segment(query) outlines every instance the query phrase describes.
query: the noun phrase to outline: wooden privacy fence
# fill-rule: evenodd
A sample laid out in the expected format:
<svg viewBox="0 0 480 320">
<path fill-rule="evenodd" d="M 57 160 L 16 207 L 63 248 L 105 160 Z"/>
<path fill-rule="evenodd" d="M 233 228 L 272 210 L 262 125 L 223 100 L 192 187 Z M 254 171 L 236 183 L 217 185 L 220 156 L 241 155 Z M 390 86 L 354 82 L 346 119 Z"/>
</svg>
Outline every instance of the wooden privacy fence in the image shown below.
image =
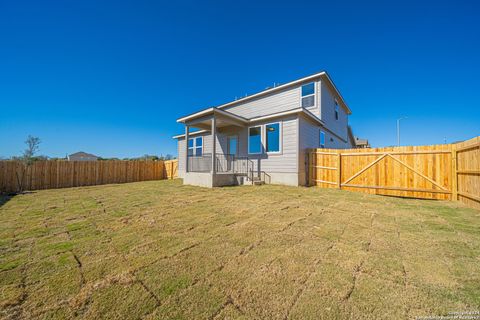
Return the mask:
<svg viewBox="0 0 480 320">
<path fill-rule="evenodd" d="M 480 137 L 475 138 L 461 143 L 456 144 L 454 148 L 454 156 L 456 160 L 456 165 L 453 184 L 454 184 L 456 190 L 453 199 L 457 199 L 472 207 L 480 209 Z"/>
<path fill-rule="evenodd" d="M 313 149 L 309 151 L 309 158 L 308 184 L 329 188 L 337 188 L 374 194 L 429 199 L 459 200 L 473 207 L 480 208 L 480 136 L 462 143 L 425 146 L 415 146 L 361 149 Z"/>
<path fill-rule="evenodd" d="M 166 160 L 168 161 L 164 161 L 164 171 L 167 179 L 172 179 L 177 177 L 178 175 L 178 160 Z"/>
<path fill-rule="evenodd" d="M 16 192 L 21 189 L 26 190 L 33 190 L 84 186 L 154 180 L 171 179 L 177 176 L 178 164 L 178 160 L 164 161 L 116 161 L 38 161 L 29 166 L 25 167 L 21 162 L 15 161 L 0 161 L 0 193 Z"/>
</svg>

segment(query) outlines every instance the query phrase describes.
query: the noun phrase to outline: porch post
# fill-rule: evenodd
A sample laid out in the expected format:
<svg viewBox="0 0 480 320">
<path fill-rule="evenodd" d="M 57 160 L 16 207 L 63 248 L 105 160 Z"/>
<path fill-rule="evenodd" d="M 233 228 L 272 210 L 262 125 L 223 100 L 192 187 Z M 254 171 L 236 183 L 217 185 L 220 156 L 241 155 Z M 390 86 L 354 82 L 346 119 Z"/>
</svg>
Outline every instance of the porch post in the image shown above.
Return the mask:
<svg viewBox="0 0 480 320">
<path fill-rule="evenodd" d="M 189 132 L 189 126 L 185 124 L 185 172 L 187 172 L 189 171 L 188 164 L 188 150 Z"/>
<path fill-rule="evenodd" d="M 212 118 L 211 125 L 212 145 L 212 164 L 211 171 L 212 175 L 215 175 L 216 173 L 216 129 L 216 122 L 215 113 Z"/>
</svg>

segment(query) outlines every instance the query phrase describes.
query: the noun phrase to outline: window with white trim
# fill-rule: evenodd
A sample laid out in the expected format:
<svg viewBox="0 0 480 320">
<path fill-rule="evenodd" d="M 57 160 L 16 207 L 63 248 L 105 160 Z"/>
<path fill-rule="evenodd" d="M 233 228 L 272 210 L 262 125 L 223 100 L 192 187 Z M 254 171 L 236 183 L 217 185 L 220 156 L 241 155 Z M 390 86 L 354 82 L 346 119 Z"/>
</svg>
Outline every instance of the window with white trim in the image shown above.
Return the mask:
<svg viewBox="0 0 480 320">
<path fill-rule="evenodd" d="M 301 104 L 303 108 L 306 108 L 311 107 L 315 105 L 315 84 L 316 83 L 313 82 L 306 84 L 301 87 Z"/>
<path fill-rule="evenodd" d="M 281 126 L 280 122 L 277 122 L 268 124 L 265 125 L 266 137 L 266 152 L 270 153 L 277 153 L 281 151 Z"/>
<path fill-rule="evenodd" d="M 262 153 L 262 126 L 257 126 L 253 127 L 248 128 L 248 153 L 251 154 L 257 154 Z"/>
<path fill-rule="evenodd" d="M 338 120 L 339 118 L 339 109 L 338 102 L 335 98 L 335 109 L 334 107 L 335 115 L 335 119 Z"/>
<path fill-rule="evenodd" d="M 188 141 L 188 155 L 190 156 L 194 155 L 195 156 L 202 156 L 203 152 L 203 137 L 198 137 L 194 138 L 190 138 Z"/>
<path fill-rule="evenodd" d="M 324 132 L 320 130 L 319 137 L 319 144 L 320 148 L 325 148 L 325 132 Z"/>
</svg>

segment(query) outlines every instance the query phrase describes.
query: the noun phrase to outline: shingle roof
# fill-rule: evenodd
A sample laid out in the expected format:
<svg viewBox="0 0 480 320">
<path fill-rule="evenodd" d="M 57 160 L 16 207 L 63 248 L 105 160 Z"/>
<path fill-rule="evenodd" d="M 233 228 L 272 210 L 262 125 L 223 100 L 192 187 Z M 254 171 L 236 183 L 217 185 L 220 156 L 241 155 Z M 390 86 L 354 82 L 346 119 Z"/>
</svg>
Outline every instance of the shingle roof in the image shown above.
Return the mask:
<svg viewBox="0 0 480 320">
<path fill-rule="evenodd" d="M 79 152 L 77 152 L 69 155 L 69 157 L 98 157 L 98 156 L 91 154 L 81 151 Z"/>
</svg>

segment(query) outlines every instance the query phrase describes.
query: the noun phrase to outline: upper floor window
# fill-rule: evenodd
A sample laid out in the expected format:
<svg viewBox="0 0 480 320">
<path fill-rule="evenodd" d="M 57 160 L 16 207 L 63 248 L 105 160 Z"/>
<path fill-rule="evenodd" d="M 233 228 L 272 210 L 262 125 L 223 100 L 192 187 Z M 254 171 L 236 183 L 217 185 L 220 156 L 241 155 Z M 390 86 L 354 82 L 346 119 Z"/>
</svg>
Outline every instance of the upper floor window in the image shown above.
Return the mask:
<svg viewBox="0 0 480 320">
<path fill-rule="evenodd" d="M 338 102 L 335 98 L 335 110 L 334 108 L 335 114 L 335 119 L 338 120 L 339 118 L 339 109 Z"/>
<path fill-rule="evenodd" d="M 321 131 L 320 130 L 319 138 L 319 142 L 320 148 L 325 148 L 325 132 Z"/>
<path fill-rule="evenodd" d="M 265 125 L 266 135 L 266 151 L 269 152 L 280 152 L 281 140 L 280 128 L 280 124 L 278 121 L 277 123 L 273 123 Z"/>
<path fill-rule="evenodd" d="M 191 156 L 202 156 L 203 152 L 203 137 L 198 137 L 194 138 L 190 138 L 188 142 L 188 155 Z"/>
<path fill-rule="evenodd" d="M 301 89 L 302 99 L 301 97 L 302 101 L 301 103 L 303 108 L 307 108 L 315 105 L 315 83 L 313 82 L 302 86 Z"/>
<path fill-rule="evenodd" d="M 262 152 L 262 144 L 261 140 L 262 132 L 262 127 L 260 126 L 256 126 L 254 127 L 250 127 L 248 133 L 248 153 L 251 154 L 257 154 Z"/>
</svg>

